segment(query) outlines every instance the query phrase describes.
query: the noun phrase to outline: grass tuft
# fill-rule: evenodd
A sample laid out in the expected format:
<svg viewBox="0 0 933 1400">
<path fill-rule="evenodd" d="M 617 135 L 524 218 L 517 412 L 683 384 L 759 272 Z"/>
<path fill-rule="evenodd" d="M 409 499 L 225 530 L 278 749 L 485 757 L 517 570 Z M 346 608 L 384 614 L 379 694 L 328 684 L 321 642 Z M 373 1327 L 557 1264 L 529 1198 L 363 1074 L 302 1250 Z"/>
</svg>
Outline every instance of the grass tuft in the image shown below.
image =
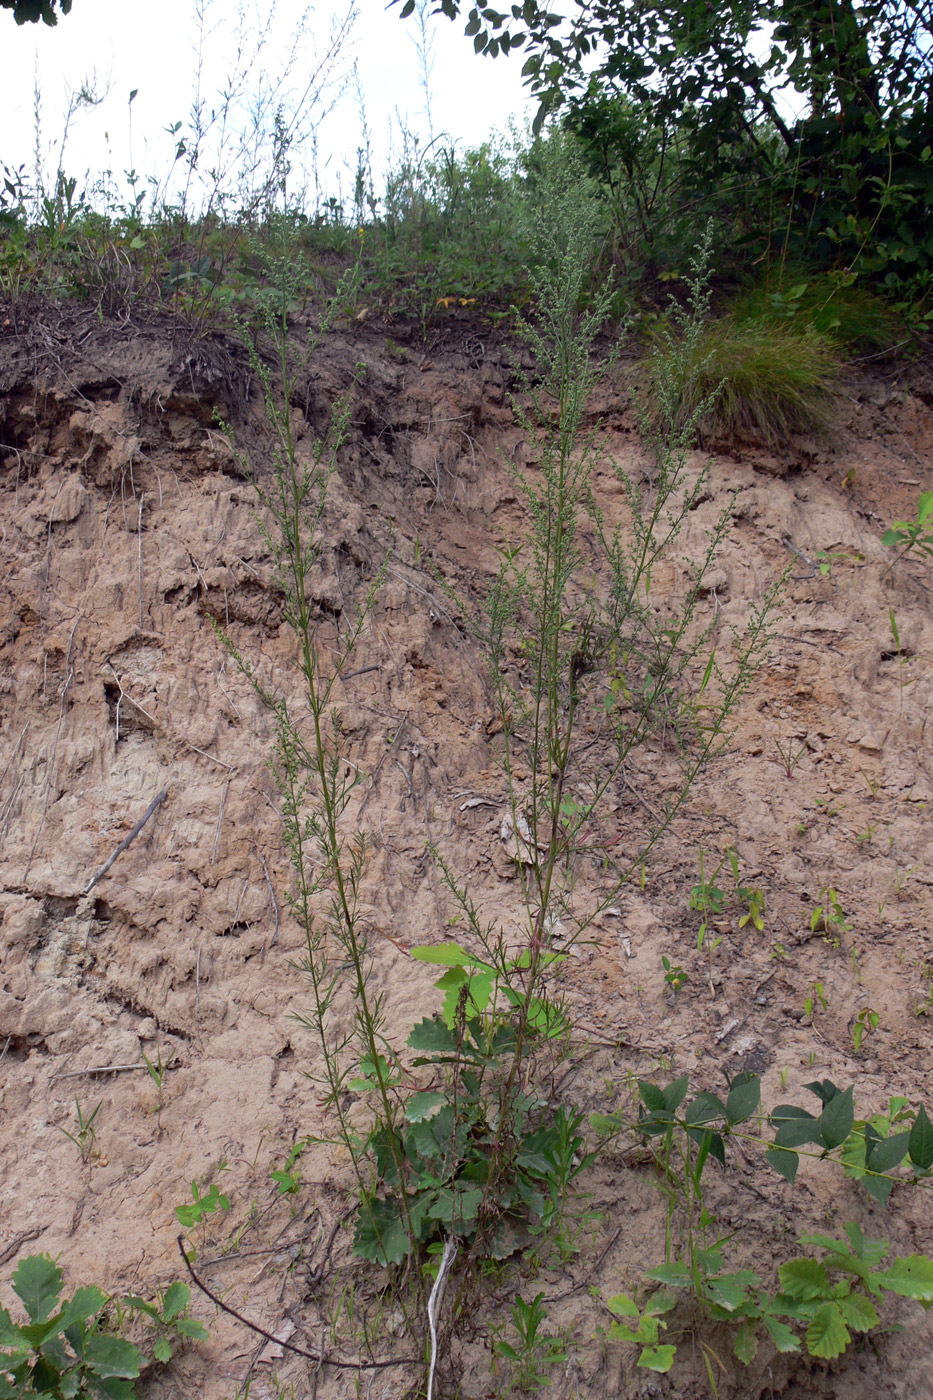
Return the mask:
<svg viewBox="0 0 933 1400">
<path fill-rule="evenodd" d="M 681 427 L 703 408 L 697 430 L 702 438 L 754 440 L 777 446 L 796 434 L 821 434 L 828 429 L 834 418 L 834 390 L 841 365 L 831 343 L 814 331 L 765 322 L 742 322 L 731 316 L 706 323 L 688 351 L 680 413 Z M 658 384 L 674 352 L 666 334 L 658 338 L 648 358 L 649 402 L 653 413 Z"/>
</svg>

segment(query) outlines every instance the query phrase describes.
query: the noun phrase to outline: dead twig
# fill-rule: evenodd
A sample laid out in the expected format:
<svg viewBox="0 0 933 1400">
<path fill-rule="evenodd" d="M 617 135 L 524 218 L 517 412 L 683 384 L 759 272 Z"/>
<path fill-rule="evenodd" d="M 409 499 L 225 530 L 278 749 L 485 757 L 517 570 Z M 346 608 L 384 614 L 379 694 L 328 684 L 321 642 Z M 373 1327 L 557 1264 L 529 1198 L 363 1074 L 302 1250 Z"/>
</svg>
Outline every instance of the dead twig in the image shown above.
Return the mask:
<svg viewBox="0 0 933 1400">
<path fill-rule="evenodd" d="M 44 825 L 48 807 L 55 768 L 58 746 L 65 716 L 65 709 L 67 694 L 74 675 L 74 669 L 71 662 L 74 639 L 77 628 L 84 615 L 80 613 L 74 622 L 69 639 L 65 663 L 65 674 L 60 697 L 60 712 L 49 762 L 45 795 L 41 817 L 26 866 L 23 879 L 25 885 Z"/>
<path fill-rule="evenodd" d="M 141 831 L 155 811 L 168 795 L 168 787 L 161 790 L 149 805 L 144 814 L 128 834 L 120 843 L 104 865 L 96 872 L 83 890 L 83 895 L 88 895 L 93 888 L 107 873 L 121 854 L 122 854 Z"/>
<path fill-rule="evenodd" d="M 257 851 L 265 876 L 274 914 L 274 928 L 272 936 L 268 943 L 264 943 L 260 955 L 264 956 L 266 949 L 275 946 L 279 930 L 280 922 L 279 908 L 265 859 L 261 852 Z"/>
<path fill-rule="evenodd" d="M 195 1273 L 184 1247 L 184 1235 L 177 1235 L 177 1242 L 188 1272 L 196 1287 L 212 1301 L 214 1305 L 266 1340 L 320 1365 L 324 1364 L 340 1368 L 360 1371 L 374 1369 L 381 1369 L 402 1365 L 414 1365 L 419 1363 L 419 1358 L 413 1356 L 369 1361 L 345 1359 L 328 1355 L 323 1350 L 309 1351 L 279 1338 L 250 1320 L 221 1300 Z"/>
<path fill-rule="evenodd" d="M 216 829 L 215 832 L 215 837 L 210 864 L 212 867 L 215 862 L 222 825 L 225 806 L 228 791 L 232 779 L 228 779 L 225 785 L 221 800 Z"/>
<path fill-rule="evenodd" d="M 51 1077 L 49 1082 L 53 1082 L 67 1078 L 104 1074 L 148 1071 L 148 1066 L 144 1063 L 140 1064 L 107 1065 L 57 1073 Z M 180 1067 L 177 1056 L 173 1055 L 163 1066 L 164 1070 Z"/>
</svg>

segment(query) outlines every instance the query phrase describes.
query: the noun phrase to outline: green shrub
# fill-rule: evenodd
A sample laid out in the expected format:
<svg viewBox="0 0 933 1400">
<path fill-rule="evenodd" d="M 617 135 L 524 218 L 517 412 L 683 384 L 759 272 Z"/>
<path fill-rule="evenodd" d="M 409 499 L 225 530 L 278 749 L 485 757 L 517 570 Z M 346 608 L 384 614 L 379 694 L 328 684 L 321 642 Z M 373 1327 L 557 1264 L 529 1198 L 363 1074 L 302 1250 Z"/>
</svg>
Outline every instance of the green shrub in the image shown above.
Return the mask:
<svg viewBox="0 0 933 1400">
<path fill-rule="evenodd" d="M 735 320 L 742 324 L 787 326 L 802 332 L 812 330 L 831 341 L 846 353 L 885 354 L 901 347 L 911 336 L 903 318 L 893 306 L 854 281 L 840 276 L 802 273 L 786 275 L 775 284 L 762 283 L 742 293 L 731 310 Z"/>
</svg>

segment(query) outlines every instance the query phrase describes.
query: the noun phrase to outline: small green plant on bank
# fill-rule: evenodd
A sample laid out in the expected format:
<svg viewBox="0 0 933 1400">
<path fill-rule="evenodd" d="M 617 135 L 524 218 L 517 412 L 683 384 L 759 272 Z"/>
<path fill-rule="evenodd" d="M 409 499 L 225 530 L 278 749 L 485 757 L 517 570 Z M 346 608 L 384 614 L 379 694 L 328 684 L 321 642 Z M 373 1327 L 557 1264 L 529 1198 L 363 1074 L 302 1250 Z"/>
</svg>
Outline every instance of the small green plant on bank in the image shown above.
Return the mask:
<svg viewBox="0 0 933 1400">
<path fill-rule="evenodd" d="M 62 1299 L 62 1270 L 45 1254 L 22 1259 L 12 1275 L 12 1288 L 25 1306 L 28 1322 L 20 1325 L 0 1306 L 0 1400 L 24 1400 L 32 1395 L 52 1400 L 136 1400 L 136 1380 L 154 1365 L 168 1364 L 180 1345 L 208 1338 L 207 1328 L 189 1316 L 190 1286 L 176 1280 L 151 1302 L 140 1296 L 111 1297 L 95 1286 L 79 1288 L 71 1299 Z M 134 1320 L 144 1321 L 148 1334 L 141 1349 L 123 1335 Z"/>
<path fill-rule="evenodd" d="M 807 751 L 807 746 L 805 742 L 801 743 L 799 747 L 795 747 L 791 740 L 785 741 L 775 738 L 774 743 L 778 755 L 778 759 L 784 769 L 787 778 L 791 779 L 795 770 L 799 765 Z"/>
<path fill-rule="evenodd" d="M 762 1331 L 779 1352 L 801 1350 L 801 1339 L 809 1355 L 830 1360 L 846 1350 L 853 1332 L 867 1332 L 881 1322 L 875 1303 L 887 1292 L 917 1300 L 926 1308 L 933 1300 L 933 1259 L 916 1254 L 895 1260 L 886 1270 L 877 1267 L 887 1251 L 886 1241 L 867 1241 L 856 1223 L 845 1225 L 846 1241 L 819 1235 L 801 1237 L 801 1245 L 822 1250 L 826 1258 L 800 1257 L 779 1266 L 777 1293 L 770 1293 L 752 1269 L 724 1270 L 724 1247 L 732 1237 L 720 1237 L 705 1198 L 704 1174 L 711 1162 L 725 1167 L 728 1140 L 759 1112 L 760 1084 L 755 1075 L 742 1074 L 732 1081 L 725 1101 L 704 1091 L 688 1100 L 689 1082 L 686 1076 L 664 1087 L 643 1080 L 637 1084 L 644 1109 L 636 1125 L 653 1149 L 660 1185 L 668 1203 L 666 1262 L 643 1275 L 653 1289 L 644 1303 L 626 1293 L 606 1300 L 615 1319 L 608 1336 L 642 1347 L 638 1365 L 667 1372 L 675 1359 L 677 1338 L 692 1335 L 700 1347 L 712 1393 L 717 1394 L 716 1370 L 722 1363 L 702 1331 L 704 1324 L 730 1324 L 735 1328 L 733 1353 L 744 1365 L 753 1361 Z M 904 1099 L 892 1099 L 889 1114 L 856 1121 L 852 1088 L 841 1092 L 829 1079 L 804 1086 L 820 1100 L 819 1116 L 794 1105 L 778 1105 L 768 1117 L 774 1136 L 765 1153 L 767 1163 L 793 1184 L 803 1147 L 811 1155 L 834 1161 L 883 1206 L 898 1183 L 928 1186 L 933 1165 L 933 1128 L 923 1106 L 913 1112 Z M 593 1127 L 611 1136 L 622 1127 L 622 1115 L 593 1115 Z M 680 1294 L 691 1303 L 693 1314 L 681 1323 Z M 892 1175 L 902 1163 L 909 1163 L 911 1177 Z"/>
<path fill-rule="evenodd" d="M 842 935 L 852 931 L 853 925 L 848 921 L 835 889 L 828 886 L 821 889 L 819 897 L 822 902 L 817 905 L 811 914 L 810 925 L 810 933 L 821 932 L 824 940 L 834 947 L 839 947 Z"/>
<path fill-rule="evenodd" d="M 208 1339 L 208 1330 L 203 1324 L 189 1316 L 191 1290 L 188 1284 L 175 1280 L 151 1302 L 138 1295 L 127 1295 L 121 1301 L 122 1306 L 148 1323 L 151 1334 L 150 1344 L 153 1358 L 161 1364 L 167 1364 L 172 1358 L 179 1345 L 183 1346 L 191 1341 Z"/>
<path fill-rule="evenodd" d="M 811 1018 L 815 1008 L 818 1004 L 824 1012 L 828 1005 L 824 984 L 818 980 L 813 982 L 804 1000 L 804 1013 L 806 1017 Z"/>
<path fill-rule="evenodd" d="M 80 1287 L 71 1299 L 62 1299 L 63 1273 L 48 1256 L 34 1256 L 21 1260 L 12 1277 L 12 1287 L 25 1308 L 29 1322 L 20 1325 L 0 1306 L 0 1400 L 22 1400 L 29 1396 L 41 1396 L 56 1400 L 73 1400 L 78 1397 L 103 1397 L 107 1400 L 135 1400 L 135 1384 L 145 1360 L 137 1347 L 105 1330 L 110 1298 L 97 1287 Z"/>
<path fill-rule="evenodd" d="M 221 1192 L 216 1182 L 212 1182 L 207 1190 L 202 1190 L 197 1180 L 192 1180 L 191 1185 L 192 1202 L 177 1206 L 174 1211 L 178 1222 L 187 1230 L 195 1228 L 211 1216 L 229 1210 L 231 1204 L 229 1198 Z M 196 1256 L 193 1246 L 189 1246 L 189 1258 L 193 1261 Z"/>
<path fill-rule="evenodd" d="M 74 1133 L 64 1128 L 59 1129 L 78 1149 L 82 1164 L 89 1165 L 97 1154 L 96 1139 L 96 1121 L 103 1103 L 101 1099 L 87 1117 L 77 1096 L 75 1097 L 75 1107 L 78 1125 Z"/>
<path fill-rule="evenodd" d="M 665 983 L 674 995 L 681 990 L 690 980 L 689 976 L 681 966 L 672 963 L 666 955 L 662 955 L 661 959 Z"/>
<path fill-rule="evenodd" d="M 902 550 L 891 564 L 891 568 L 914 551 L 933 560 L 933 491 L 922 492 L 919 498 L 916 517 L 913 521 L 897 520 L 882 536 L 882 545 Z"/>
<path fill-rule="evenodd" d="M 853 1047 L 856 1054 L 858 1053 L 865 1037 L 874 1033 L 880 1024 L 880 1014 L 872 1009 L 865 1007 L 858 1013 L 853 1028 Z"/>
<path fill-rule="evenodd" d="M 815 556 L 820 575 L 824 577 L 831 577 L 834 566 L 844 562 L 859 564 L 864 563 L 864 555 L 858 552 L 844 551 L 826 551 L 822 550 L 817 552 Z"/>
<path fill-rule="evenodd" d="M 157 1090 L 157 1105 L 156 1112 L 161 1113 L 164 1100 L 164 1085 L 165 1077 L 175 1058 L 173 1053 L 168 1060 L 163 1061 L 161 1048 L 157 1048 L 156 1060 L 150 1060 L 145 1051 L 141 1052 L 148 1073 Z"/>
<path fill-rule="evenodd" d="M 506 1341 L 500 1334 L 493 1343 L 496 1370 L 504 1370 L 511 1389 L 524 1393 L 537 1392 L 540 1387 L 551 1383 L 553 1367 L 568 1361 L 566 1343 L 560 1338 L 546 1333 L 542 1330 L 546 1322 L 544 1295 L 541 1291 L 529 1304 L 519 1294 L 510 1309 L 511 1325 L 515 1338 L 514 1342 Z"/>
<path fill-rule="evenodd" d="M 270 1179 L 276 1184 L 279 1196 L 296 1194 L 301 1187 L 302 1177 L 298 1165 L 301 1157 L 312 1140 L 308 1138 L 303 1138 L 294 1143 L 282 1168 L 270 1170 Z"/>
</svg>

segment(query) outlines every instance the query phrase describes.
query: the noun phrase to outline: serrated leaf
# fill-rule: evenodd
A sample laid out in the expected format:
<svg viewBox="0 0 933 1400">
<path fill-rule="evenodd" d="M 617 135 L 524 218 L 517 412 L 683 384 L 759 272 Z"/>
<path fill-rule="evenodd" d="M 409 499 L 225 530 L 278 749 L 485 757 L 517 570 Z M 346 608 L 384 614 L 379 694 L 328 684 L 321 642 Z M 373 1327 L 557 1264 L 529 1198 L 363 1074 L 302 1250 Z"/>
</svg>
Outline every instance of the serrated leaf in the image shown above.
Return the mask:
<svg viewBox="0 0 933 1400">
<path fill-rule="evenodd" d="M 675 1356 L 676 1348 L 672 1345 L 667 1344 L 654 1347 L 645 1347 L 639 1357 L 637 1365 L 659 1373 L 667 1373 L 671 1368 Z"/>
<path fill-rule="evenodd" d="M 155 1359 L 163 1364 L 167 1364 L 172 1359 L 172 1348 L 170 1343 L 166 1337 L 157 1337 L 153 1344 L 153 1355 Z"/>
<path fill-rule="evenodd" d="M 41 1323 L 47 1320 L 57 1305 L 61 1290 L 63 1277 L 62 1272 L 47 1255 L 36 1255 L 21 1260 L 11 1278 L 13 1288 L 23 1303 L 32 1323 Z"/>
<path fill-rule="evenodd" d="M 818 1309 L 808 1327 L 805 1335 L 808 1352 L 813 1356 L 828 1360 L 835 1358 L 843 1353 L 851 1340 L 850 1334 L 837 1304 L 828 1303 Z"/>
<path fill-rule="evenodd" d="M 755 1325 L 747 1319 L 739 1325 L 733 1349 L 736 1358 L 745 1365 L 750 1365 L 757 1351 L 757 1338 Z"/>
<path fill-rule="evenodd" d="M 717 1304 L 729 1312 L 733 1312 L 747 1300 L 747 1281 L 743 1281 L 742 1275 L 732 1275 L 707 1278 L 704 1284 L 704 1291 L 711 1301 Z M 750 1278 L 754 1279 L 754 1274 L 750 1274 Z"/>
<path fill-rule="evenodd" d="M 412 1029 L 407 1042 L 409 1048 L 435 1054 L 447 1054 L 456 1053 L 458 1046 L 457 1036 L 440 1017 L 425 1018 Z"/>
<path fill-rule="evenodd" d="M 22 1348 L 25 1344 L 19 1328 L 15 1323 L 11 1314 L 0 1304 L 0 1346 L 8 1348 Z"/>
<path fill-rule="evenodd" d="M 196 1319 L 188 1318 L 181 1318 L 175 1324 L 176 1330 L 181 1334 L 193 1340 L 206 1340 L 209 1335 L 207 1327 Z"/>
<path fill-rule="evenodd" d="M 801 1258 L 791 1261 L 779 1267 L 779 1276 L 782 1292 L 792 1299 L 799 1301 L 806 1301 L 825 1296 L 829 1288 L 829 1282 L 826 1270 L 820 1262 L 813 1259 Z"/>
<path fill-rule="evenodd" d="M 411 1245 L 399 1216 L 397 1205 L 393 1202 L 376 1199 L 362 1203 L 358 1211 L 353 1251 L 357 1256 L 386 1267 L 402 1262 L 410 1251 Z"/>
<path fill-rule="evenodd" d="M 165 1292 L 162 1305 L 162 1315 L 165 1321 L 172 1320 L 185 1310 L 190 1298 L 190 1286 L 183 1282 L 176 1280 L 169 1285 Z"/>
<path fill-rule="evenodd" d="M 95 1331 L 88 1337 L 84 1355 L 85 1363 L 100 1378 L 134 1378 L 139 1376 L 143 1358 L 138 1349 L 129 1342 L 122 1338 Z"/>
<path fill-rule="evenodd" d="M 730 1127 L 743 1122 L 757 1112 L 760 1104 L 760 1078 L 754 1074 L 743 1072 L 732 1081 L 726 1103 L 725 1110 L 726 1119 Z"/>
<path fill-rule="evenodd" d="M 447 1095 L 438 1091 L 424 1091 L 413 1094 L 405 1105 L 404 1113 L 406 1120 L 410 1123 L 416 1123 L 425 1121 L 434 1117 L 447 1101 Z"/>
<path fill-rule="evenodd" d="M 101 1313 L 108 1302 L 108 1296 L 97 1287 L 91 1286 L 78 1289 L 71 1300 L 66 1302 L 60 1313 L 59 1329 L 63 1331 L 78 1322 L 82 1322 Z"/>
<path fill-rule="evenodd" d="M 899 1295 L 926 1303 L 933 1302 L 933 1258 L 916 1254 L 896 1259 L 889 1269 L 883 1272 L 876 1273 L 873 1277 L 884 1288 Z"/>
<path fill-rule="evenodd" d="M 909 1135 L 909 1142 L 908 1153 L 910 1160 L 914 1165 L 922 1170 L 928 1170 L 933 1164 L 933 1126 L 924 1108 L 921 1104 Z"/>
<path fill-rule="evenodd" d="M 825 1106 L 819 1120 L 820 1137 L 825 1148 L 832 1149 L 841 1145 L 851 1133 L 854 1123 L 854 1105 L 853 1101 L 854 1089 L 851 1085 L 845 1092 L 836 1094 Z"/>
<path fill-rule="evenodd" d="M 762 1320 L 775 1346 L 780 1353 L 798 1352 L 800 1348 L 799 1340 L 786 1324 L 766 1312 Z"/>
<path fill-rule="evenodd" d="M 869 1298 L 862 1294 L 856 1293 L 835 1300 L 847 1324 L 855 1332 L 866 1332 L 878 1325 L 880 1320 L 877 1311 Z"/>
<path fill-rule="evenodd" d="M 621 1317 L 639 1317 L 639 1310 L 634 1300 L 627 1295 L 616 1295 L 604 1301 L 607 1308 L 615 1315 Z"/>
</svg>

